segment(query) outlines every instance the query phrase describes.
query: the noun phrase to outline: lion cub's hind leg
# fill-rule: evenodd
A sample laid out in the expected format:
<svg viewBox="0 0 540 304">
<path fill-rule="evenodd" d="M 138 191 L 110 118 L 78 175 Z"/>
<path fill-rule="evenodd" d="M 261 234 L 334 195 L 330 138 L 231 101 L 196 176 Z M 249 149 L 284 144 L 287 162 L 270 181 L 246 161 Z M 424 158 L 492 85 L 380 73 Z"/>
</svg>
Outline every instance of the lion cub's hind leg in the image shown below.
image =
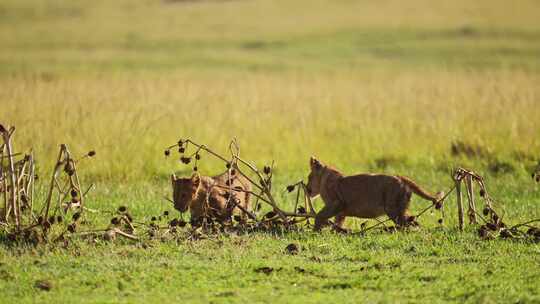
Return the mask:
<svg viewBox="0 0 540 304">
<path fill-rule="evenodd" d="M 386 202 L 386 208 L 387 214 L 390 218 L 395 223 L 397 227 L 405 227 L 411 224 L 411 217 L 408 213 L 408 209 L 410 204 L 411 192 L 406 189 L 402 189 L 396 196 L 394 196 L 392 200 Z"/>
</svg>

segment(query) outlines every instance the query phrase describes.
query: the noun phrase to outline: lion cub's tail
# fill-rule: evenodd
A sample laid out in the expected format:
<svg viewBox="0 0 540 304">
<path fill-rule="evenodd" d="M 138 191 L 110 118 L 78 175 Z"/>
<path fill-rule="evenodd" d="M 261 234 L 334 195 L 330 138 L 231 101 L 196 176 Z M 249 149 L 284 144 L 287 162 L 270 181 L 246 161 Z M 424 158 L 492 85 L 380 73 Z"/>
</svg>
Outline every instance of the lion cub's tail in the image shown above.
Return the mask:
<svg viewBox="0 0 540 304">
<path fill-rule="evenodd" d="M 433 203 L 437 203 L 445 193 L 441 192 L 437 193 L 437 195 L 433 195 L 429 193 L 420 187 L 420 186 L 410 179 L 406 177 L 402 176 L 397 176 L 400 180 L 408 186 L 414 193 L 427 200 L 429 200 L 433 202 Z"/>
</svg>

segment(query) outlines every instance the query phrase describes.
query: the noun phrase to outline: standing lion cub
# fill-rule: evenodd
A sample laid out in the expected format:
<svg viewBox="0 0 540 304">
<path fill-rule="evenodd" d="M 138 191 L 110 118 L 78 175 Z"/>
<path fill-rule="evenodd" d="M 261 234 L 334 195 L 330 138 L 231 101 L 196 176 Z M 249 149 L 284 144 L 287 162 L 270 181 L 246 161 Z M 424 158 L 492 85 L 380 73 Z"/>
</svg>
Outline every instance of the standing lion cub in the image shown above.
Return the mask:
<svg viewBox="0 0 540 304">
<path fill-rule="evenodd" d="M 307 192 L 312 197 L 321 196 L 325 205 L 321 211 L 316 214 L 314 230 L 319 230 L 328 223 L 329 218 L 336 217 L 336 226 L 341 228 L 346 216 L 351 216 L 363 218 L 376 218 L 382 215 L 387 215 L 394 221 L 397 226 L 407 226 L 412 219 L 408 212 L 412 192 L 423 198 L 436 203 L 440 198 L 428 193 L 411 180 L 402 176 L 394 176 L 379 174 L 362 174 L 350 176 L 345 176 L 337 170 L 325 165 L 314 157 L 311 157 L 310 162 L 311 171 L 308 177 Z"/>
<path fill-rule="evenodd" d="M 208 218 L 222 222 L 229 221 L 234 211 L 241 214 L 244 219 L 245 213 L 240 211 L 238 205 L 245 210 L 249 209 L 250 194 L 246 192 L 240 191 L 228 191 L 229 184 L 232 189 L 239 189 L 247 191 L 251 191 L 251 184 L 242 176 L 238 174 L 231 174 L 229 182 L 229 176 L 226 171 L 225 173 L 212 177 L 195 174 L 187 178 L 178 178 L 173 174 L 171 179 L 173 190 L 173 201 L 175 209 L 183 213 L 189 209 L 191 216 L 191 223 L 195 226 L 200 225 L 204 218 Z"/>
</svg>

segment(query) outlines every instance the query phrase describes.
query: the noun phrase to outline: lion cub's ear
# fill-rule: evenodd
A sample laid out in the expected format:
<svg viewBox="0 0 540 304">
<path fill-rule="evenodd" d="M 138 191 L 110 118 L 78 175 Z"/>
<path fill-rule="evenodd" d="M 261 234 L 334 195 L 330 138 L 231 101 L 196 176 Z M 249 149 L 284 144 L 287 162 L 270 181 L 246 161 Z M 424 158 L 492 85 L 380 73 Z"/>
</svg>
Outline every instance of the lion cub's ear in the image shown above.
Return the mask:
<svg viewBox="0 0 540 304">
<path fill-rule="evenodd" d="M 320 169 L 322 167 L 322 163 L 313 156 L 311 156 L 310 160 L 310 164 L 312 171 L 314 171 Z"/>
</svg>

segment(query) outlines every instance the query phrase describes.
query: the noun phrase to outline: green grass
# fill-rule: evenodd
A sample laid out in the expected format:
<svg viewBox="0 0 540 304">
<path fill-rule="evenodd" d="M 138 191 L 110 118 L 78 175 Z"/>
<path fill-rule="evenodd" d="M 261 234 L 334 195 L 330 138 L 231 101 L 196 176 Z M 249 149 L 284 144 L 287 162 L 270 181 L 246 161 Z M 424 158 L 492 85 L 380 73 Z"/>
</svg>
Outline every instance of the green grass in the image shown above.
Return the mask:
<svg viewBox="0 0 540 304">
<path fill-rule="evenodd" d="M 32 148 L 38 160 L 41 196 L 60 143 L 66 143 L 77 156 L 95 148 L 97 157 L 80 165 L 84 184 L 97 183 L 87 200 L 91 209 L 82 231 L 105 227 L 117 206 L 127 205 L 137 220 L 145 220 L 172 208 L 162 197 L 169 194 L 169 173 L 191 174 L 191 167 L 163 157 L 163 148 L 186 136 L 224 153 L 232 136 L 240 141 L 242 156 L 261 166 L 276 161 L 274 194 L 282 207 L 291 208 L 294 196 L 284 192 L 285 185 L 306 178 L 310 154 L 349 173 L 382 172 L 409 176 L 431 191 L 448 190 L 451 184 L 448 172 L 455 166 L 466 166 L 485 176 L 489 192 L 510 225 L 540 216 L 540 191 L 529 175 L 540 157 L 540 85 L 540 10 L 537 0 L 519 0 L 510 4 L 504 0 L 454 1 L 387 1 L 313 0 L 283 1 L 254 0 L 177 2 L 161 1 L 8 1 L 0 2 L 0 123 L 17 127 L 15 142 L 17 152 Z M 67 247 L 47 245 L 32 246 L 0 244 L 0 288 L 3 302 L 152 302 L 176 301 L 201 302 L 483 302 L 540 303 L 538 244 L 506 240 L 480 241 L 471 226 L 464 233 L 456 232 L 455 202 L 452 196 L 446 209 L 445 227 L 437 225 L 438 213 L 423 215 L 420 230 L 392 234 L 375 231 L 364 236 L 344 236 L 326 232 L 257 233 L 246 235 L 216 235 L 204 240 L 161 240 L 91 242 L 75 237 Z M 452 157 L 449 146 L 456 140 L 482 147 L 489 156 L 474 158 Z M 200 172 L 211 175 L 223 170 L 222 163 L 203 156 Z M 291 242 L 303 248 L 295 257 L 283 250 Z M 413 198 L 413 212 L 419 212 L 428 202 Z M 48 292 L 34 286 L 39 279 L 53 284 Z M 268 275 L 254 271 L 265 265 L 275 270 Z M 361 221 L 349 219 L 346 225 L 357 230 Z M 496 166 L 510 168 L 505 172 L 496 172 Z"/>
</svg>

